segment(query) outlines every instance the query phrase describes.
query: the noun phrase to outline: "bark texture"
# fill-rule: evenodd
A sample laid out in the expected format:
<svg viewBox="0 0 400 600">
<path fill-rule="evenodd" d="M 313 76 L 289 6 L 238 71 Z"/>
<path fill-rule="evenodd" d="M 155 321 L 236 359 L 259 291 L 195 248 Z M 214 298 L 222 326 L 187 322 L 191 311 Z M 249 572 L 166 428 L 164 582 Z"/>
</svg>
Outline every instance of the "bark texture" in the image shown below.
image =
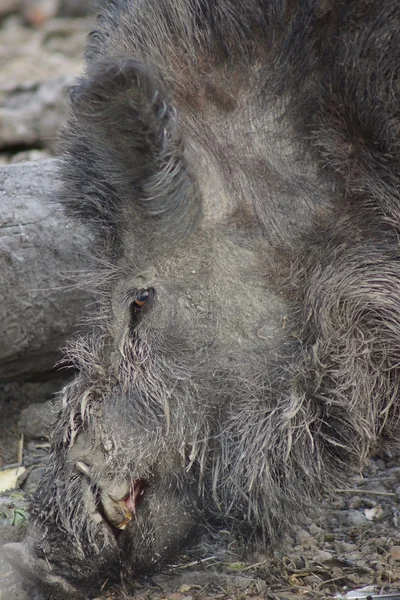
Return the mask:
<svg viewBox="0 0 400 600">
<path fill-rule="evenodd" d="M 55 182 L 56 160 L 48 159 L 41 161 L 12 165 L 0 168 L 0 380 L 28 378 L 52 369 L 61 355 L 60 349 L 71 335 L 78 332 L 77 324 L 90 297 L 89 293 L 76 287 L 76 279 L 89 268 L 87 253 L 87 234 L 68 219 L 57 206 L 51 203 L 50 198 L 56 191 Z"/>
</svg>

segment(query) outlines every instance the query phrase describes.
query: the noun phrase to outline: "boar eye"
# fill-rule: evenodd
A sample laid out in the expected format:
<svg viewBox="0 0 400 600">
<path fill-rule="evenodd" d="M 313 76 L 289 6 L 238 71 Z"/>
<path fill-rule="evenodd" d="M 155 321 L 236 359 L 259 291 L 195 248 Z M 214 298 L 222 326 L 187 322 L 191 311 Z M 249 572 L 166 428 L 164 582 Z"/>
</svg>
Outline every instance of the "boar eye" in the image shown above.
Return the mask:
<svg viewBox="0 0 400 600">
<path fill-rule="evenodd" d="M 149 289 L 139 290 L 136 295 L 131 304 L 132 313 L 136 313 L 142 310 L 146 306 L 150 304 L 154 298 L 155 294 L 154 288 L 147 288 Z"/>
</svg>

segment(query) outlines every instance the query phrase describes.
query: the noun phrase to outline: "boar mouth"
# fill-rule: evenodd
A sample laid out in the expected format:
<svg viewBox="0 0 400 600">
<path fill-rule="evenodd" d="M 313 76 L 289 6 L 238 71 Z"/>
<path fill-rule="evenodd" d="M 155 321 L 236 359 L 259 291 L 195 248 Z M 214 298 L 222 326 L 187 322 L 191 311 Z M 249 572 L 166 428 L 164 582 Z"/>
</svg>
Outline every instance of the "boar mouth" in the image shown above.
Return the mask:
<svg viewBox="0 0 400 600">
<path fill-rule="evenodd" d="M 106 492 L 96 489 L 94 495 L 95 503 L 98 513 L 102 519 L 103 523 L 108 527 L 117 540 L 121 531 L 126 529 L 129 524 L 135 520 L 147 485 L 147 481 L 143 479 L 137 479 L 131 485 L 129 491 L 123 498 L 116 500 L 110 497 Z"/>
<path fill-rule="evenodd" d="M 141 478 L 136 479 L 131 483 L 123 482 L 118 484 L 111 482 L 99 484 L 92 479 L 90 469 L 84 462 L 78 461 L 75 465 L 78 471 L 88 480 L 91 499 L 91 503 L 94 509 L 95 519 L 100 521 L 104 525 L 114 534 L 114 537 L 118 537 L 119 532 L 125 530 L 129 523 L 135 520 L 147 486 L 148 486 L 148 480 Z"/>
<path fill-rule="evenodd" d="M 127 493 L 118 500 L 114 497 L 117 488 L 123 489 L 122 483 L 116 486 L 109 482 L 109 487 L 96 485 L 91 479 L 90 467 L 79 461 L 75 465 L 78 471 L 84 475 L 89 484 L 86 495 L 86 507 L 91 509 L 92 518 L 97 522 L 109 541 L 111 548 L 119 548 L 118 538 L 128 525 L 136 519 L 148 481 L 142 478 L 133 480 L 130 486 L 126 485 Z M 12 543 L 4 545 L 2 549 L 7 559 L 14 569 L 22 575 L 25 580 L 35 582 L 61 594 L 53 597 L 72 598 L 81 597 L 82 589 L 69 579 L 64 572 L 58 573 L 56 568 L 45 558 L 38 557 L 32 541 L 33 537 L 21 543 Z M 86 580 L 80 583 L 86 586 Z"/>
<path fill-rule="evenodd" d="M 135 520 L 137 512 L 142 500 L 147 485 L 147 481 L 143 479 L 136 479 L 130 487 L 128 494 L 119 500 L 115 500 L 105 492 L 102 492 L 98 489 L 96 490 L 95 501 L 98 511 L 104 520 L 110 525 L 113 530 L 114 535 L 118 536 L 118 532 L 126 529 L 130 522 Z"/>
</svg>

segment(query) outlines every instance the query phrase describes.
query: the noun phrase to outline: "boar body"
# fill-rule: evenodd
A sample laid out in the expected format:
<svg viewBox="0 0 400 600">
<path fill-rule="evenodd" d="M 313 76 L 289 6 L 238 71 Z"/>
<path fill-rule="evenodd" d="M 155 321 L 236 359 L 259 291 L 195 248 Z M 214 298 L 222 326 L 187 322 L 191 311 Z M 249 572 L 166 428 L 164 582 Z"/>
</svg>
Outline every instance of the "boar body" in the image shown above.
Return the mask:
<svg viewBox="0 0 400 600">
<path fill-rule="evenodd" d="M 69 122 L 63 135 L 60 200 L 67 212 L 86 224 L 93 239 L 94 273 L 100 296 L 88 319 L 87 334 L 70 349 L 69 357 L 80 373 L 62 392 L 48 469 L 32 502 L 30 532 L 25 547 L 9 547 L 9 553 L 43 588 L 72 597 L 84 595 L 108 578 L 127 581 L 165 565 L 206 526 L 230 528 L 248 543 L 274 544 L 301 513 L 317 505 L 322 493 L 344 484 L 375 450 L 398 446 L 399 422 L 400 261 L 399 134 L 400 4 L 391 0 L 311 2 L 272 0 L 118 0 L 104 9 L 88 43 L 86 73 L 71 90 Z"/>
</svg>

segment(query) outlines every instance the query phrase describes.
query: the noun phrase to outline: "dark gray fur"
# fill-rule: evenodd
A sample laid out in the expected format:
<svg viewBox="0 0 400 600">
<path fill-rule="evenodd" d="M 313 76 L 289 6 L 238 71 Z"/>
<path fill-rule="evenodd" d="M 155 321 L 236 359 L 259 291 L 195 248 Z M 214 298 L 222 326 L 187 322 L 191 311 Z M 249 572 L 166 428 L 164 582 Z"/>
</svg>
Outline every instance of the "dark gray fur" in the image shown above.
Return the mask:
<svg viewBox="0 0 400 600">
<path fill-rule="evenodd" d="M 62 394 L 49 467 L 32 504 L 31 530 L 24 561 L 44 586 L 74 597 L 101 584 L 108 577 L 129 579 L 163 565 L 192 538 L 201 525 L 230 527 L 247 541 L 275 542 L 300 512 L 315 506 L 323 492 L 343 484 L 377 449 L 399 446 L 400 278 L 400 206 L 399 133 L 400 5 L 397 0 L 287 0 L 121 0 L 108 3 L 88 44 L 86 73 L 72 91 L 70 119 L 65 132 L 61 199 L 67 211 L 86 223 L 95 238 L 100 300 L 86 335 L 69 352 L 80 373 Z M 118 496 L 127 484 L 140 479 L 148 483 L 135 520 L 117 537 L 96 516 L 96 495 Z M 158 293 L 154 303 L 141 313 L 132 311 L 137 291 L 152 287 Z M 90 469 L 89 479 L 75 468 L 78 460 Z"/>
</svg>

